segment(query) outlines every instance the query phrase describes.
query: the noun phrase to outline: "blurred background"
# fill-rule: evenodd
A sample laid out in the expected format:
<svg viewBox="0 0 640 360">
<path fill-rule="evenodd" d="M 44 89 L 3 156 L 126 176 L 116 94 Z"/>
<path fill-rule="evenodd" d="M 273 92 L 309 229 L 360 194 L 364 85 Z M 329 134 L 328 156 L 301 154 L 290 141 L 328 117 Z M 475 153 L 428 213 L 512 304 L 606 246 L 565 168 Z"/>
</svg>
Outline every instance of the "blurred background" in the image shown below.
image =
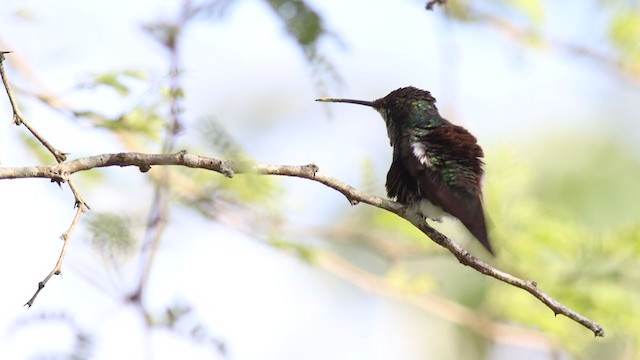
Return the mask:
<svg viewBox="0 0 640 360">
<path fill-rule="evenodd" d="M 74 198 L 69 189 L 39 179 L 2 181 L 0 272 L 4 288 L 0 303 L 0 359 L 15 359 L 635 359 L 640 357 L 640 2 L 629 0 L 517 0 L 451 1 L 428 12 L 425 0 L 379 1 L 246 0 L 32 1 L 4 0 L 0 12 L 0 50 L 11 50 L 4 65 L 26 119 L 53 144 L 72 158 L 120 151 L 173 152 L 180 150 L 248 163 L 301 165 L 315 162 L 320 170 L 366 192 L 381 196 L 392 153 L 380 115 L 364 107 L 315 103 L 314 98 L 327 95 L 372 100 L 408 84 L 432 91 L 442 115 L 476 135 L 486 152 L 485 204 L 497 257 L 490 257 L 453 218 L 435 226 L 481 259 L 524 279 L 534 280 L 544 292 L 604 326 L 606 338 L 595 338 L 589 330 L 551 311 L 528 293 L 475 272 L 396 216 L 366 205 L 350 206 L 344 196 L 317 183 L 294 178 L 239 175 L 229 180 L 218 174 L 190 169 L 156 167 L 144 175 L 134 168 L 106 168 L 76 174 L 72 177 L 90 207 L 72 236 L 62 275 L 51 280 L 28 311 L 23 305 L 55 263 L 63 243 L 58 238 L 72 223 Z M 56 162 L 24 128 L 13 126 L 7 96 L 0 96 L 0 165 L 29 166 Z"/>
</svg>

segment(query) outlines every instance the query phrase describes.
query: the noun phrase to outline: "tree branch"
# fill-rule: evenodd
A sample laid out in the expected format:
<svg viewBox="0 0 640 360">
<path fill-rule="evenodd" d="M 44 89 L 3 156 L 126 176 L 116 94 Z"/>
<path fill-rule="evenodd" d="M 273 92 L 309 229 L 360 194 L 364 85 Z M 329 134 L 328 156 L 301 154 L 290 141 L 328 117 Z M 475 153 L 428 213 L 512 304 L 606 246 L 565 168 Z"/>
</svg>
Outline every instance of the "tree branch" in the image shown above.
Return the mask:
<svg viewBox="0 0 640 360">
<path fill-rule="evenodd" d="M 54 157 L 59 164 L 66 160 L 66 154 L 53 146 L 32 126 L 27 122 L 18 106 L 4 68 L 5 54 L 12 53 L 9 51 L 0 51 L 0 76 L 12 108 L 13 114 L 13 123 L 18 126 L 23 125 Z M 38 283 L 38 287 L 33 296 L 29 299 L 25 305 L 31 307 L 36 298 L 40 292 L 53 275 L 59 275 L 61 272 L 62 264 L 68 247 L 70 236 L 78 222 L 81 214 L 89 208 L 89 207 L 73 183 L 70 179 L 65 179 L 75 199 L 74 206 L 77 211 L 68 229 L 60 236 L 64 243 L 60 253 L 59 258 L 54 267 L 44 280 Z M 52 181 L 60 183 L 57 179 L 51 177 Z"/>
<path fill-rule="evenodd" d="M 56 264 L 49 274 L 46 276 L 44 280 L 38 283 L 38 287 L 36 291 L 28 301 L 24 305 L 31 307 L 42 289 L 43 289 L 48 281 L 55 275 L 59 275 L 61 272 L 62 266 L 66 252 L 68 248 L 69 242 L 70 237 L 72 233 L 79 221 L 81 213 L 84 211 L 82 206 L 78 206 L 74 217 L 71 224 L 67 230 L 60 237 L 63 242 L 63 246 Z"/>
<path fill-rule="evenodd" d="M 5 59 L 4 55 L 12 52 L 8 51 L 2 51 L 0 54 L 0 75 L 13 111 L 13 123 L 18 126 L 24 125 L 29 131 L 43 146 L 49 150 L 58 162 L 66 161 L 66 154 L 60 151 L 54 147 L 40 134 L 26 121 L 18 106 L 7 78 L 3 64 Z"/>
<path fill-rule="evenodd" d="M 67 181 L 71 174 L 96 168 L 114 166 L 134 166 L 145 172 L 155 165 L 177 165 L 208 170 L 220 173 L 227 177 L 232 177 L 237 173 L 253 173 L 267 175 L 289 176 L 303 178 L 321 183 L 343 194 L 351 204 L 365 203 L 391 212 L 407 220 L 438 244 L 448 250 L 464 265 L 471 267 L 481 273 L 522 289 L 530 293 L 557 314 L 562 314 L 589 329 L 597 336 L 604 336 L 605 332 L 600 325 L 562 304 L 547 294 L 539 290 L 535 282 L 523 280 L 493 267 L 472 255 L 460 246 L 430 226 L 415 212 L 408 211 L 406 207 L 396 202 L 367 194 L 330 176 L 318 172 L 319 168 L 314 164 L 298 166 L 282 165 L 262 165 L 244 166 L 227 161 L 191 154 L 182 151 L 174 154 L 154 154 L 132 153 L 105 154 L 80 158 L 71 161 L 48 166 L 20 167 L 0 167 L 0 179 L 35 178 L 48 178 L 54 181 Z"/>
</svg>

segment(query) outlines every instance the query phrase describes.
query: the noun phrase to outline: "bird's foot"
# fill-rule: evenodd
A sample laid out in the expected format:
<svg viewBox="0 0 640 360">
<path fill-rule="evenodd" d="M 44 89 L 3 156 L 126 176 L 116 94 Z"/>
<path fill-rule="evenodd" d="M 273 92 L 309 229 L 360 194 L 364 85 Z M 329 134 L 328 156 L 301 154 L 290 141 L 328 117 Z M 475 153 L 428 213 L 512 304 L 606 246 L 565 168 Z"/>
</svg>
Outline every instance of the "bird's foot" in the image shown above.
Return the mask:
<svg viewBox="0 0 640 360">
<path fill-rule="evenodd" d="M 417 215 L 426 221 L 428 220 L 440 223 L 443 221 L 441 217 L 434 217 L 427 215 L 426 215 L 419 209 L 414 210 L 416 211 Z"/>
</svg>

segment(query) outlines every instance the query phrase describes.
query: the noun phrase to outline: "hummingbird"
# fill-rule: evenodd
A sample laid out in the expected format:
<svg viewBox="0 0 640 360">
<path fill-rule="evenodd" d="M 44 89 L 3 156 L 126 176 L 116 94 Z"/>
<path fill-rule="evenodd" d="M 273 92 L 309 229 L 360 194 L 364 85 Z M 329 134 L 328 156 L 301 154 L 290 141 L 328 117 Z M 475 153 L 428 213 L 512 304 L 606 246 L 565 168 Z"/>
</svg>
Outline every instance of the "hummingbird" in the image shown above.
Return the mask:
<svg viewBox="0 0 640 360">
<path fill-rule="evenodd" d="M 387 175 L 385 187 L 389 198 L 393 198 L 420 214 L 423 218 L 439 221 L 447 214 L 459 219 L 462 223 L 490 253 L 494 254 L 488 237 L 485 216 L 482 202 L 483 152 L 475 137 L 462 127 L 451 123 L 440 115 L 436 106 L 436 101 L 430 92 L 410 86 L 397 89 L 382 98 L 372 101 L 337 98 L 320 98 L 315 101 L 347 103 L 368 106 L 379 112 L 385 122 L 388 136 L 393 150 L 392 162 Z"/>
</svg>

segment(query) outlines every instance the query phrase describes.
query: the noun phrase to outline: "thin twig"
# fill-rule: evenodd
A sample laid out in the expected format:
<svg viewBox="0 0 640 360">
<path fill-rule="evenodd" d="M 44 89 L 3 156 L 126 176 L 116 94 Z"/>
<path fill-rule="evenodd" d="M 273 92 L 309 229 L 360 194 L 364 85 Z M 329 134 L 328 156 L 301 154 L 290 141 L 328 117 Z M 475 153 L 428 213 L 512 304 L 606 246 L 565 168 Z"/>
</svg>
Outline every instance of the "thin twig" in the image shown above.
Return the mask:
<svg viewBox="0 0 640 360">
<path fill-rule="evenodd" d="M 23 125 L 54 157 L 59 164 L 66 160 L 66 154 L 53 146 L 38 132 L 27 122 L 18 106 L 4 68 L 4 55 L 11 52 L 5 51 L 0 51 L 0 75 L 12 108 L 13 114 L 13 121 L 16 126 Z M 31 307 L 37 296 L 52 276 L 60 274 L 63 260 L 69 243 L 69 239 L 72 232 L 79 220 L 80 214 L 89 209 L 89 207 L 72 181 L 63 174 L 61 174 L 60 179 L 64 178 L 72 192 L 75 200 L 74 205 L 77 211 L 68 230 L 61 236 L 64 243 L 58 260 L 52 271 L 38 284 L 38 288 L 34 294 L 25 305 Z M 60 181 L 52 178 L 52 181 L 60 183 Z"/>
<path fill-rule="evenodd" d="M 13 123 L 18 126 L 23 124 L 37 140 L 50 151 L 58 162 L 62 162 L 66 160 L 66 154 L 58 150 L 54 147 L 27 122 L 26 121 L 18 106 L 4 69 L 4 54 L 11 53 L 6 51 L 0 53 L 0 75 L 11 105 L 13 112 Z"/>
<path fill-rule="evenodd" d="M 61 272 L 63 261 L 67 251 L 70 237 L 78 222 L 82 213 L 86 210 L 82 202 L 77 208 L 76 212 L 71 224 L 67 230 L 60 237 L 63 242 L 63 246 L 56 264 L 49 274 L 45 278 L 45 279 L 38 283 L 38 287 L 36 291 L 33 295 L 25 304 L 25 306 L 31 307 L 42 289 L 43 289 L 48 281 L 55 275 L 59 275 Z"/>
<path fill-rule="evenodd" d="M 523 280 L 497 269 L 478 259 L 454 242 L 428 225 L 418 214 L 408 211 L 404 205 L 396 202 L 367 194 L 334 178 L 318 172 L 318 167 L 314 164 L 298 166 L 284 165 L 256 165 L 244 168 L 235 165 L 231 162 L 182 152 L 172 154 L 154 154 L 132 153 L 105 154 L 81 158 L 60 164 L 48 166 L 0 168 L 0 179 L 33 178 L 47 178 L 57 181 L 63 181 L 73 173 L 100 167 L 117 166 L 136 166 L 144 172 L 154 165 L 177 165 L 214 171 L 231 178 L 236 173 L 251 173 L 297 177 L 319 182 L 343 194 L 351 204 L 365 203 L 391 212 L 409 221 L 438 244 L 448 250 L 464 265 L 469 266 L 481 273 L 525 290 L 541 301 L 556 314 L 562 314 L 591 330 L 595 336 L 604 336 L 605 332 L 600 325 L 567 307 L 540 290 L 535 282 Z"/>
</svg>

